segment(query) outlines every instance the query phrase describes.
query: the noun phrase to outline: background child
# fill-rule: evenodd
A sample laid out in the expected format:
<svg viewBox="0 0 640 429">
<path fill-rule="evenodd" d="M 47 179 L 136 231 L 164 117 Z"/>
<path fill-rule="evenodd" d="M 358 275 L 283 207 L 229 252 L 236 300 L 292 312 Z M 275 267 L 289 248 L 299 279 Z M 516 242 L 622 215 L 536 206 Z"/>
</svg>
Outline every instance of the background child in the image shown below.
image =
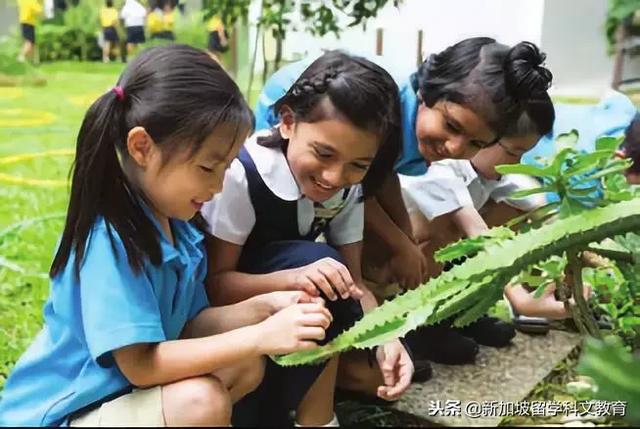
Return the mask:
<svg viewBox="0 0 640 429">
<path fill-rule="evenodd" d="M 207 20 L 207 30 L 209 33 L 208 50 L 219 62 L 221 59 L 221 54 L 225 53 L 229 48 L 228 34 L 221 18 L 217 13 Z M 256 128 L 260 130 L 264 128 Z"/>
<path fill-rule="evenodd" d="M 101 96 L 88 110 L 78 136 L 69 207 L 64 231 L 50 270 L 52 285 L 44 310 L 45 326 L 8 376 L 0 404 L 0 426 L 66 425 L 105 426 L 149 426 L 230 425 L 231 404 L 256 387 L 264 373 L 259 355 L 313 348 L 332 318 L 323 304 L 300 292 L 268 294 L 230 306 L 209 308 L 203 283 L 207 268 L 202 236 L 188 221 L 221 187 L 224 173 L 252 126 L 251 113 L 235 83 L 206 53 L 186 46 L 176 45 L 145 50 L 122 74 L 115 89 Z"/>
<path fill-rule="evenodd" d="M 384 70 L 365 59 L 334 51 L 327 53 L 312 63 L 274 107 L 280 116 L 280 126 L 256 135 L 247 142 L 225 177 L 223 192 L 202 209 L 214 238 L 209 246 L 210 259 L 218 262 L 210 272 L 208 287 L 213 300 L 227 303 L 272 290 L 302 290 L 325 298 L 335 320 L 327 332 L 327 341 L 353 323 L 361 314 L 357 299 L 365 312 L 376 306 L 376 300 L 362 283 L 360 273 L 360 256 L 363 222 L 363 203 L 360 183 L 366 175 L 371 181 L 379 183 L 395 158 L 399 139 L 399 109 L 396 84 Z M 253 417 L 255 421 L 236 424 L 285 424 L 288 410 L 297 409 L 296 422 L 305 425 L 337 423 L 333 414 L 333 396 L 338 358 L 332 358 L 326 366 L 309 366 L 285 369 L 268 365 L 264 384 L 245 400 L 240 414 Z M 396 398 L 410 383 L 413 367 L 407 352 L 399 341 L 392 341 L 378 348 L 378 360 L 385 373 L 377 394 L 385 398 Z M 327 244 L 314 241 L 324 231 Z"/>
<path fill-rule="evenodd" d="M 120 16 L 124 23 L 127 35 L 127 52 L 130 57 L 134 52 L 138 45 L 145 42 L 144 28 L 147 11 L 143 5 L 136 0 L 126 0 L 124 5 L 120 12 Z"/>
<path fill-rule="evenodd" d="M 21 28 L 22 37 L 24 41 L 22 49 L 18 59 L 19 61 L 24 62 L 26 58 L 33 62 L 34 47 L 36 42 L 36 24 L 38 19 L 42 13 L 42 6 L 39 0 L 18 0 L 19 17 L 19 21 Z"/>
<path fill-rule="evenodd" d="M 153 10 L 148 16 L 148 30 L 152 39 L 175 40 L 174 30 L 175 16 L 175 11 L 172 2 L 169 0 L 163 0 L 158 3 L 158 7 Z"/>
<path fill-rule="evenodd" d="M 105 0 L 105 5 L 100 12 L 100 21 L 103 33 L 104 42 L 103 49 L 103 62 L 107 64 L 110 60 L 111 49 L 118 44 L 119 40 L 118 34 L 116 28 L 118 20 L 118 13 L 113 4 L 113 0 Z"/>
</svg>

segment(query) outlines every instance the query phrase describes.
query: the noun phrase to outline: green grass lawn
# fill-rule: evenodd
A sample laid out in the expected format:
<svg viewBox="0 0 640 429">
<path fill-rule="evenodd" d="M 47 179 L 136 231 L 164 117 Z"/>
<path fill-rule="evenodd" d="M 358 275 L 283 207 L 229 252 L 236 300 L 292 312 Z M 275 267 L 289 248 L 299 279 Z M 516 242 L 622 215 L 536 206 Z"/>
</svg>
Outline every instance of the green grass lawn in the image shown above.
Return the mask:
<svg viewBox="0 0 640 429">
<path fill-rule="evenodd" d="M 67 186 L 40 186 L 10 183 L 6 176 L 28 179 L 52 179 L 65 183 L 73 157 L 58 155 L 6 163 L 0 162 L 0 345 L 0 388 L 14 363 L 40 328 L 42 323 L 42 306 L 48 294 L 49 283 L 47 274 L 56 242 L 62 229 L 68 197 Z M 62 149 L 74 150 L 77 132 L 86 109 L 94 99 L 111 87 L 122 69 L 122 65 L 59 63 L 40 67 L 48 82 L 45 87 L 0 88 L 0 157 Z M 43 219 L 31 224 L 32 219 Z"/>
</svg>

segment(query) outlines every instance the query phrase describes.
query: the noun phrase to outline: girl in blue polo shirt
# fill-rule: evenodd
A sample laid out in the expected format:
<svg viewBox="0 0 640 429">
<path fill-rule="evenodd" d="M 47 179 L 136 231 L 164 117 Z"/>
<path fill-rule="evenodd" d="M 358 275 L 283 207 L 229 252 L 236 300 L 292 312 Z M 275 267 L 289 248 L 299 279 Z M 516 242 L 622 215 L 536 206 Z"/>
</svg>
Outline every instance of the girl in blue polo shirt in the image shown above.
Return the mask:
<svg viewBox="0 0 640 429">
<path fill-rule="evenodd" d="M 70 425 L 75 426 L 150 426 L 229 425 L 232 404 L 259 385 L 263 373 L 262 354 L 277 354 L 316 347 L 332 317 L 320 301 L 299 292 L 266 294 L 228 306 L 210 308 L 203 284 L 207 268 L 202 234 L 188 222 L 208 199 L 221 190 L 223 175 L 252 126 L 252 115 L 233 80 L 205 53 L 181 44 L 145 50 L 122 74 L 115 88 L 101 96 L 88 110 L 79 133 L 66 224 L 50 270 L 51 292 L 44 308 L 45 325 L 9 375 L 0 402 L 0 426 Z"/>
<path fill-rule="evenodd" d="M 363 58 L 332 50 L 314 61 L 274 105 L 279 117 L 278 126 L 254 135 L 245 145 L 225 176 L 223 191 L 202 209 L 214 238 L 209 247 L 210 258 L 219 262 L 210 272 L 208 284 L 210 298 L 229 304 L 268 291 L 303 290 L 310 294 L 324 297 L 334 318 L 325 339 L 329 340 L 377 305 L 376 299 L 363 284 L 360 273 L 360 256 L 364 217 L 362 185 L 374 190 L 390 171 L 398 152 L 399 134 L 399 102 L 395 82 L 382 68 Z M 285 425 L 290 410 L 296 411 L 296 423 L 302 425 L 337 425 L 333 411 L 333 395 L 338 367 L 336 357 L 325 365 L 282 368 L 268 364 L 265 379 L 259 389 L 243 400 L 234 416 L 254 418 L 234 421 L 238 425 Z M 382 371 L 374 379 L 379 397 L 394 400 L 409 386 L 414 366 L 403 345 L 395 339 L 377 349 L 376 358 Z M 327 243 L 315 241 L 323 232 Z"/>
</svg>

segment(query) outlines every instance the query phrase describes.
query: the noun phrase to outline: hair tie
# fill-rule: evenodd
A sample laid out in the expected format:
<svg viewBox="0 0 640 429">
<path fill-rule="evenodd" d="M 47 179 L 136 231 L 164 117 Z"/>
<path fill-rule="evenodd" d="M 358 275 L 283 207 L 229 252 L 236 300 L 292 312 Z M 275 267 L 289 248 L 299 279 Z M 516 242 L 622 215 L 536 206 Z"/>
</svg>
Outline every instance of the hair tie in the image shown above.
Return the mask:
<svg viewBox="0 0 640 429">
<path fill-rule="evenodd" d="M 120 86 L 116 86 L 112 88 L 112 90 L 116 95 L 116 99 L 117 97 L 118 101 L 124 101 L 125 95 L 123 88 Z"/>
</svg>

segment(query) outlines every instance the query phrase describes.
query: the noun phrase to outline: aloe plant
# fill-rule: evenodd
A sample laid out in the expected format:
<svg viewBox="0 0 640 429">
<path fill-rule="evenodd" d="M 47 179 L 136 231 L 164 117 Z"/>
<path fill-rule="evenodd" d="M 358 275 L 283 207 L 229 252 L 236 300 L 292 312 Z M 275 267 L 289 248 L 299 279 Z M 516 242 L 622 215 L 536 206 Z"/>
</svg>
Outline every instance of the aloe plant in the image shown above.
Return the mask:
<svg viewBox="0 0 640 429">
<path fill-rule="evenodd" d="M 640 199 L 633 199 L 589 210 L 576 215 L 570 215 L 535 229 L 506 238 L 492 241 L 463 264 L 457 266 L 415 289 L 386 302 L 366 315 L 350 329 L 341 334 L 328 344 L 313 350 L 294 353 L 273 358 L 280 365 L 298 365 L 316 362 L 352 348 L 368 348 L 384 343 L 390 339 L 400 337 L 423 324 L 434 324 L 448 317 L 455 316 L 454 326 L 464 326 L 482 315 L 501 298 L 504 286 L 514 277 L 530 266 L 553 256 L 585 249 L 592 243 L 629 232 L 640 228 Z"/>
</svg>

